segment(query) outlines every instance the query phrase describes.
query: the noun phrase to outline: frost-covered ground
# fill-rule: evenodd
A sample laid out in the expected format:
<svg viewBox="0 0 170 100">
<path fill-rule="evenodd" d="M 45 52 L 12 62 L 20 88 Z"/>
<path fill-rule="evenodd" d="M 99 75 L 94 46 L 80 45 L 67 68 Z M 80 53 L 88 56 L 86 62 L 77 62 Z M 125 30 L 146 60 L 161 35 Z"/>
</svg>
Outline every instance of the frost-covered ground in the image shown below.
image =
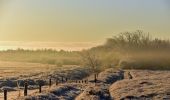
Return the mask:
<svg viewBox="0 0 170 100">
<path fill-rule="evenodd" d="M 125 79 L 121 81 L 119 81 L 115 83 L 110 87 L 110 91 L 111 97 L 115 99 L 116 100 L 170 100 L 170 71 L 156 71 L 138 70 L 131 70 L 133 71 L 129 71 L 133 78 L 131 79 Z"/>
<path fill-rule="evenodd" d="M 26 97 L 22 97 L 18 99 L 15 100 L 38 100 L 36 99 L 41 100 L 72 100 L 83 91 L 83 87 L 86 87 L 86 84 L 70 83 L 66 83 L 68 84 L 62 84 L 55 86 L 54 84 L 48 91 L 46 90 L 42 91 L 42 93 L 35 92 Z"/>
<path fill-rule="evenodd" d="M 1 62 L 0 65 L 0 100 L 3 98 L 3 89 L 7 89 L 9 97 L 8 95 L 9 100 L 11 98 L 17 97 L 19 93 L 18 91 L 20 90 L 22 96 L 23 92 L 24 81 L 27 80 L 29 85 L 28 87 L 29 89 L 29 93 L 31 93 L 35 91 L 38 87 L 38 83 L 39 81 L 43 82 L 44 85 L 48 85 L 49 84 L 49 80 L 50 78 L 52 79 L 52 83 L 55 83 L 56 81 L 61 82 L 63 76 L 63 81 L 70 80 L 79 80 L 84 78 L 88 76 L 90 72 L 88 68 L 84 68 L 79 66 L 71 65 L 69 66 L 57 67 L 54 65 L 41 64 L 33 63 L 15 62 Z"/>
<path fill-rule="evenodd" d="M 7 88 L 8 90 L 8 100 L 170 100 L 170 71 L 160 71 L 138 70 L 127 70 L 123 71 L 112 68 L 107 69 L 101 72 L 97 76 L 97 83 L 94 83 L 94 74 L 92 74 L 88 68 L 81 67 L 77 66 L 70 66 L 58 67 L 50 65 L 46 68 L 45 65 L 41 65 L 43 69 L 39 72 L 40 65 L 37 70 L 36 68 L 32 67 L 33 71 L 29 73 L 25 73 L 25 75 L 21 75 L 18 70 L 17 76 L 10 77 L 10 75 L 5 77 L 1 77 L 0 82 L 0 89 Z M 23 85 L 26 78 L 29 83 L 28 97 L 23 97 Z M 41 80 L 44 82 L 44 86 L 42 88 L 42 93 L 39 93 L 38 86 L 37 82 Z M 53 85 L 49 88 L 48 83 L 50 77 Z M 4 98 L 1 90 L 0 95 L 0 100 Z M 27 67 L 31 65 L 38 66 L 39 64 L 36 65 L 29 63 L 26 64 Z M 20 88 L 17 87 L 17 81 L 21 82 L 20 83 Z M 55 85 L 56 79 L 59 84 Z M 62 76 L 64 82 L 61 84 Z M 66 77 L 68 81 L 66 83 Z M 20 94 L 19 92 L 20 89 Z"/>
<path fill-rule="evenodd" d="M 56 86 L 55 83 L 49 90 L 48 88 L 43 90 L 39 95 L 38 90 L 30 93 L 29 96 L 25 97 L 21 97 L 13 100 L 110 100 L 109 87 L 111 84 L 117 81 L 122 79 L 123 77 L 123 71 L 121 71 L 115 70 L 111 68 L 99 73 L 97 80 L 97 83 L 94 83 L 94 75 L 87 76 L 86 78 L 81 78 L 83 79 L 83 83 L 81 79 L 80 80 L 67 82 L 61 83 L 60 84 Z M 86 83 L 85 81 L 86 79 Z"/>
</svg>

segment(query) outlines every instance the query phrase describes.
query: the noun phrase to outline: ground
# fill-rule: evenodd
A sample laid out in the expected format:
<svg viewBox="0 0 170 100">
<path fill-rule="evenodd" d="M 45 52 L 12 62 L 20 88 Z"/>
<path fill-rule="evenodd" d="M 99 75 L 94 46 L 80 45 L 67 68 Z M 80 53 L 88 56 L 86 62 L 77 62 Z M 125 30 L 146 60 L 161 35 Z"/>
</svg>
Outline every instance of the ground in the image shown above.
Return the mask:
<svg viewBox="0 0 170 100">
<path fill-rule="evenodd" d="M 157 71 L 139 70 L 129 70 L 130 74 L 132 75 L 132 79 L 125 79 L 121 81 L 118 81 L 115 83 L 110 87 L 110 91 L 111 97 L 115 99 L 116 100 L 123 100 L 127 99 L 140 100 L 170 100 L 170 71 Z"/>
<path fill-rule="evenodd" d="M 89 68 L 71 65 L 71 66 L 56 67 L 55 65 L 37 64 L 32 63 L 10 62 L 1 62 L 0 65 L 1 72 L 0 85 L 1 90 L 0 95 L 0 99 L 4 100 L 3 99 L 3 89 L 8 89 L 8 100 L 170 100 L 170 71 L 162 71 L 140 70 L 123 70 L 111 68 L 105 70 L 97 74 L 97 83 L 94 82 L 94 75 L 90 72 Z M 28 96 L 24 97 L 23 94 L 23 83 L 26 78 L 29 83 Z M 44 85 L 42 88 L 42 93 L 39 93 L 39 87 L 36 81 L 43 81 Z M 48 87 L 50 77 L 52 80 L 52 87 Z M 18 88 L 17 82 L 20 81 L 20 85 Z M 61 81 L 63 76 L 63 82 Z M 56 79 L 57 81 L 58 84 L 56 84 Z M 32 68 L 27 68 L 30 67 Z"/>
</svg>

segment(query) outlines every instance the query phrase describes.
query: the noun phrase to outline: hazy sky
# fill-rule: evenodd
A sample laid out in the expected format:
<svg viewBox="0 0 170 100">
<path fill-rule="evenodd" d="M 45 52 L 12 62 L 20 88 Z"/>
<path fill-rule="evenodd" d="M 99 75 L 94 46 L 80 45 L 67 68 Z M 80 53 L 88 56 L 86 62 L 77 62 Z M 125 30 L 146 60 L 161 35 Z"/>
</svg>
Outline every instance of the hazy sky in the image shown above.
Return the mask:
<svg viewBox="0 0 170 100">
<path fill-rule="evenodd" d="M 165 37 L 170 37 L 170 0 L 0 0 L 0 41 L 43 41 L 66 42 L 83 42 L 104 41 L 106 37 L 110 37 L 117 33 L 127 31 L 144 30 L 145 32 L 149 32 L 156 36 Z"/>
</svg>

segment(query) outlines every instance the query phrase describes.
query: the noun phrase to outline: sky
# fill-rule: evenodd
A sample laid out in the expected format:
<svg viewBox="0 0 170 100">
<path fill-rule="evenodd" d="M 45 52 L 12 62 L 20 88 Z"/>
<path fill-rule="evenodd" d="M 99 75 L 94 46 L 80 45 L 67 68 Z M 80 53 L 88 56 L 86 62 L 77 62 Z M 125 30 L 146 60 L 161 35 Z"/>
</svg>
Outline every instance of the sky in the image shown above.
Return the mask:
<svg viewBox="0 0 170 100">
<path fill-rule="evenodd" d="M 0 0 L 0 41 L 23 41 L 30 42 L 28 41 L 51 42 L 62 42 L 66 43 L 77 42 L 101 42 L 105 41 L 105 39 L 121 32 L 129 31 L 142 30 L 146 32 L 150 32 L 152 35 L 157 36 L 163 38 L 170 38 L 170 0 Z"/>
</svg>

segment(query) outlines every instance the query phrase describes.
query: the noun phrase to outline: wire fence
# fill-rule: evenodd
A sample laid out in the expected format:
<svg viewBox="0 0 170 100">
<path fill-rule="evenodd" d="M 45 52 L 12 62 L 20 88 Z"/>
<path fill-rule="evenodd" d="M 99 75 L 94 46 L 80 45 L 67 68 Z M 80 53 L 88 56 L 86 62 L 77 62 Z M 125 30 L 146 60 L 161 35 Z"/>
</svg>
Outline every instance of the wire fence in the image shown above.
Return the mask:
<svg viewBox="0 0 170 100">
<path fill-rule="evenodd" d="M 65 77 L 61 77 L 60 80 L 52 78 L 50 78 L 45 81 L 46 80 L 41 80 L 37 81 L 36 87 L 37 85 L 37 87 L 33 89 L 29 87 L 30 85 L 29 86 L 29 81 L 27 80 L 24 81 L 24 86 L 20 86 L 21 84 L 19 80 L 17 83 L 17 88 L 19 88 L 15 91 L 9 91 L 11 90 L 7 87 L 4 87 L 4 88 L 0 90 L 0 100 L 17 100 L 21 97 L 23 97 L 33 94 L 35 92 L 41 93 L 43 89 L 44 90 L 49 91 L 52 85 L 58 86 L 59 84 L 70 83 L 81 83 L 88 84 L 88 79 L 80 80 L 70 80 L 69 78 Z M 97 76 L 99 75 L 94 75 L 94 81 L 96 84 L 97 80 Z"/>
</svg>

